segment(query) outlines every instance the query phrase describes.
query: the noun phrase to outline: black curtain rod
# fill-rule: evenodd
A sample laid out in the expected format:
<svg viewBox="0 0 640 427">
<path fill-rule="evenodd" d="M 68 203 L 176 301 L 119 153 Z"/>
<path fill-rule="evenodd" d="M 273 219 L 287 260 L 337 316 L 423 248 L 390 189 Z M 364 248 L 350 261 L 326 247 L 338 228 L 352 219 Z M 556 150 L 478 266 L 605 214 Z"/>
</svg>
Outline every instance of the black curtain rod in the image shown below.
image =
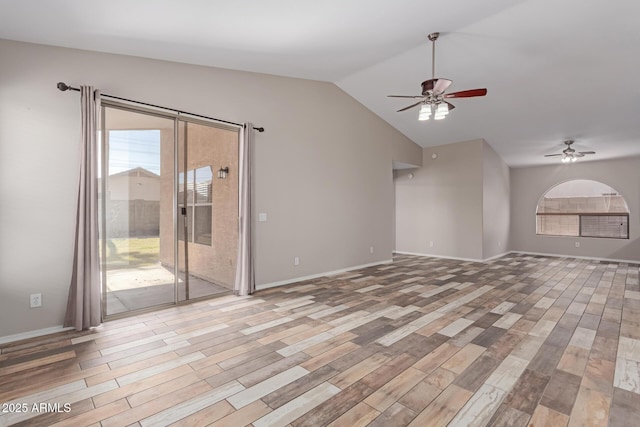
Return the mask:
<svg viewBox="0 0 640 427">
<path fill-rule="evenodd" d="M 242 124 L 197 114 L 174 109 L 174 108 L 165 107 L 129 99 L 115 96 L 107 94 L 100 94 L 103 96 L 114 99 L 138 104 L 151 107 L 172 111 L 183 114 L 187 114 L 191 116 L 212 120 L 223 123 L 230 124 L 242 127 Z M 68 85 L 62 82 L 57 83 L 57 88 L 61 91 L 66 91 L 71 90 L 80 92 L 80 89 Z M 264 132 L 264 127 L 254 127 L 254 131 L 255 130 L 259 132 Z"/>
</svg>

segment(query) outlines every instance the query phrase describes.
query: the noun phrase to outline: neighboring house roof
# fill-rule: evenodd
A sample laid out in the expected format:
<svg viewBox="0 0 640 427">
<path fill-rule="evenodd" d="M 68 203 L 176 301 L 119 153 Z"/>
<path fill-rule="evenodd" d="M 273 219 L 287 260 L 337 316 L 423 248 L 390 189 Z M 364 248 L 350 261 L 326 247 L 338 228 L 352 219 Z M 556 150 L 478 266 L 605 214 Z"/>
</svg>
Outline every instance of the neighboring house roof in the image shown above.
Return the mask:
<svg viewBox="0 0 640 427">
<path fill-rule="evenodd" d="M 136 167 L 136 168 L 109 175 L 110 178 L 120 176 L 133 176 L 153 178 L 159 178 L 160 176 L 144 168 L 140 167 Z"/>
</svg>

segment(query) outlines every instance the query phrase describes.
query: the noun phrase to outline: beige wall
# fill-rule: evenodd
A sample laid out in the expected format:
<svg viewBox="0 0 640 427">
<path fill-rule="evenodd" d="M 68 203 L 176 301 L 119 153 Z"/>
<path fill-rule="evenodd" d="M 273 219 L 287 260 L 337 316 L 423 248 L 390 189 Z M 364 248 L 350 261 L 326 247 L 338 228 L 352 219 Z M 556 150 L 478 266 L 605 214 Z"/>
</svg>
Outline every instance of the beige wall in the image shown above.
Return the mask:
<svg viewBox="0 0 640 427">
<path fill-rule="evenodd" d="M 409 140 L 403 140 L 393 145 L 392 158 L 394 164 L 401 164 L 404 166 L 411 166 L 420 167 L 423 163 L 422 153 L 423 149 L 420 146 Z"/>
<path fill-rule="evenodd" d="M 483 140 L 468 141 L 423 149 L 423 167 L 418 169 L 396 171 L 395 187 L 396 209 L 395 213 L 396 225 L 396 251 L 460 258 L 475 259 L 483 259 L 483 144 Z M 431 154 L 437 154 L 437 158 L 433 159 Z"/>
<path fill-rule="evenodd" d="M 92 84 L 103 92 L 238 122 L 250 121 L 267 129 L 255 137 L 255 209 L 268 214 L 268 222 L 256 222 L 256 272 L 259 285 L 391 259 L 392 248 L 393 208 L 392 153 L 396 144 L 406 145 L 409 140 L 333 84 L 137 58 L 36 45 L 0 40 L 0 237 L 0 337 L 60 325 L 63 319 L 71 268 L 79 152 L 80 114 L 78 93 L 60 93 L 54 86 L 59 80 L 73 85 Z M 43 292 L 43 308 L 28 309 L 29 293 Z M 300 265 L 294 266 L 293 257 L 300 256 Z"/>
<path fill-rule="evenodd" d="M 626 159 L 594 161 L 579 161 L 573 164 L 563 164 L 559 163 L 549 166 L 525 168 L 516 168 L 511 170 L 511 249 L 518 251 L 627 260 L 640 261 L 640 172 L 640 156 Z M 630 212 L 629 224 L 630 236 L 629 240 L 546 236 L 536 235 L 536 207 L 540 199 L 549 189 L 557 184 L 574 179 L 590 179 L 604 183 L 619 191 L 626 201 Z M 576 242 L 581 247 L 575 247 Z"/>
<path fill-rule="evenodd" d="M 508 251 L 510 220 L 510 169 L 490 145 L 483 141 L 483 254 L 483 259 L 490 258 Z"/>
</svg>

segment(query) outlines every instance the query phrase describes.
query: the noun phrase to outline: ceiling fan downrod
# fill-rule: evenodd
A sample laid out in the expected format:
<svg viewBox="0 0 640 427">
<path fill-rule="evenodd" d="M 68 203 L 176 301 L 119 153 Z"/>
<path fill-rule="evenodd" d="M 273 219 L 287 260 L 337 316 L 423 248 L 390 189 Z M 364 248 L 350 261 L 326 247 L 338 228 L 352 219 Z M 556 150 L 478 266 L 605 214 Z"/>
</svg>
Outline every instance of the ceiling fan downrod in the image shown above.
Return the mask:
<svg viewBox="0 0 640 427">
<path fill-rule="evenodd" d="M 431 33 L 428 35 L 428 39 L 432 42 L 432 79 L 435 79 L 435 43 L 438 38 L 440 34 L 439 32 L 433 32 L 435 33 Z"/>
</svg>

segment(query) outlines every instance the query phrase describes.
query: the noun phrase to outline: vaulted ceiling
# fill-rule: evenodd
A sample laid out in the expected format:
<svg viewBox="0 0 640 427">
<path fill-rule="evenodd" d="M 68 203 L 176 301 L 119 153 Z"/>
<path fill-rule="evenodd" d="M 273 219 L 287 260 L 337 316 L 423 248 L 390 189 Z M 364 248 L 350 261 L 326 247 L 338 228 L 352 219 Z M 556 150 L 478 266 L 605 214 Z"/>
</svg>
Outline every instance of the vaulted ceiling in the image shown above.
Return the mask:
<svg viewBox="0 0 640 427">
<path fill-rule="evenodd" d="M 640 85 L 636 84 L 640 62 L 640 3 L 627 0 L 449 0 L 235 0 L 105 0 L 97 1 L 75 0 L 0 0 L 0 38 L 326 81 L 332 82 L 421 146 L 427 147 L 483 137 L 512 167 L 555 163 L 559 160 L 542 156 L 564 149 L 563 139 L 574 139 L 577 151 L 596 151 L 593 160 L 640 154 Z M 437 31 L 441 33 L 436 52 L 436 76 L 454 80 L 448 92 L 483 87 L 489 89 L 487 97 L 451 100 L 457 108 L 443 121 L 418 122 L 416 108 L 402 113 L 394 112 L 411 102 L 385 97 L 389 94 L 419 95 L 421 82 L 431 77 L 431 46 L 426 34 Z"/>
</svg>

